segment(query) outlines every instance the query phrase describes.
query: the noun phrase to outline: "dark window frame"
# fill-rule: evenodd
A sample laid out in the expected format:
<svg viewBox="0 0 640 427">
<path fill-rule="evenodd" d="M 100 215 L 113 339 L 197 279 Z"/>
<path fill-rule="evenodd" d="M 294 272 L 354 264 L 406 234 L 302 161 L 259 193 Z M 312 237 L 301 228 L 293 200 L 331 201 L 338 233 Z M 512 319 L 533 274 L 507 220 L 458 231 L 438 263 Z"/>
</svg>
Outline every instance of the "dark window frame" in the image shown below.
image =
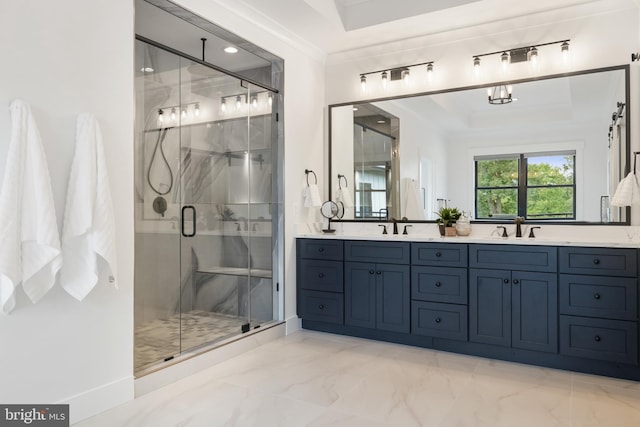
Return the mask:
<svg viewBox="0 0 640 427">
<path fill-rule="evenodd" d="M 532 185 L 528 185 L 528 158 L 538 156 L 532 155 L 525 155 L 524 153 L 508 155 L 497 155 L 493 160 L 507 159 L 509 158 L 518 160 L 518 183 L 514 186 L 494 186 L 490 187 L 486 186 L 478 187 L 478 162 L 484 160 L 492 160 L 492 156 L 482 156 L 482 159 L 474 159 L 474 192 L 475 218 L 481 220 L 490 220 L 495 218 L 489 217 L 479 217 L 478 212 L 478 190 L 511 190 L 515 189 L 517 194 L 517 212 L 516 216 L 523 217 L 528 220 L 552 221 L 560 219 L 567 220 L 576 220 L 576 152 L 570 154 L 573 158 L 573 165 L 572 184 Z M 528 190 L 536 188 L 571 188 L 573 192 L 572 209 L 572 214 L 570 217 L 566 216 L 560 216 L 553 218 L 540 218 L 532 217 L 527 215 L 527 202 Z M 556 152 L 540 153 L 541 155 L 552 156 L 568 155 L 568 152 Z"/>
</svg>

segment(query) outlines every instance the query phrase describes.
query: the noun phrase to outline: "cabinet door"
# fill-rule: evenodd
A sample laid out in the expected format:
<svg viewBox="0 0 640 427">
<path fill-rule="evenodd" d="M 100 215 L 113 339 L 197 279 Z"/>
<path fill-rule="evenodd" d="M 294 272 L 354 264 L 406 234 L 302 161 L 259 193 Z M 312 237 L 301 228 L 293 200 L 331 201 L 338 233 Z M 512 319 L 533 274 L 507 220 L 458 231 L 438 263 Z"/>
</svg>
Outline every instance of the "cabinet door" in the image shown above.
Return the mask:
<svg viewBox="0 0 640 427">
<path fill-rule="evenodd" d="M 511 282 L 512 304 L 512 347 L 531 350 L 556 353 L 558 349 L 558 295 L 557 276 L 552 273 L 518 272 L 512 272 Z"/>
<path fill-rule="evenodd" d="M 405 265 L 376 264 L 376 328 L 382 330 L 405 333 L 409 333 L 410 329 L 410 271 L 409 266 Z"/>
<path fill-rule="evenodd" d="M 479 269 L 469 269 L 469 341 L 505 346 L 510 346 L 511 336 L 511 272 L 503 270 Z"/>
<path fill-rule="evenodd" d="M 376 265 L 372 263 L 345 262 L 345 324 L 347 325 L 370 328 L 376 328 Z"/>
</svg>

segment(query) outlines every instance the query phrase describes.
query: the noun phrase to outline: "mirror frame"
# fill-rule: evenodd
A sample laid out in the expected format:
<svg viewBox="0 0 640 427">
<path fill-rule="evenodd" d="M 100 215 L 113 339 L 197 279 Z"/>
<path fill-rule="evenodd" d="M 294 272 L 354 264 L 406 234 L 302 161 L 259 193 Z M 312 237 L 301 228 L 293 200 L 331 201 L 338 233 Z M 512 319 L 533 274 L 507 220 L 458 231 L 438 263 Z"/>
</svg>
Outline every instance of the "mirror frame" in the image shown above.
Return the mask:
<svg viewBox="0 0 640 427">
<path fill-rule="evenodd" d="M 625 93 L 625 115 L 630 118 L 630 64 L 620 65 L 562 73 L 553 74 L 534 77 L 485 83 L 476 85 L 466 86 L 392 96 L 332 104 L 328 104 L 328 178 L 329 200 L 333 198 L 332 160 L 332 109 L 336 107 L 410 98 L 491 87 L 508 84 L 514 84 L 589 74 L 620 70 L 624 71 Z M 588 221 L 534 220 L 528 220 L 527 223 L 532 224 L 579 225 L 618 225 L 629 226 L 631 219 L 631 209 L 628 205 L 625 209 L 625 221 L 607 223 Z M 625 132 L 626 142 L 625 140 L 626 160 L 622 178 L 630 172 L 631 160 L 631 127 L 628 120 Z M 385 224 L 389 220 L 339 219 L 334 221 L 339 222 L 372 223 L 380 222 Z M 510 224 L 512 220 L 473 219 L 471 223 Z M 435 220 L 409 220 L 402 222 L 415 223 L 435 223 Z"/>
</svg>

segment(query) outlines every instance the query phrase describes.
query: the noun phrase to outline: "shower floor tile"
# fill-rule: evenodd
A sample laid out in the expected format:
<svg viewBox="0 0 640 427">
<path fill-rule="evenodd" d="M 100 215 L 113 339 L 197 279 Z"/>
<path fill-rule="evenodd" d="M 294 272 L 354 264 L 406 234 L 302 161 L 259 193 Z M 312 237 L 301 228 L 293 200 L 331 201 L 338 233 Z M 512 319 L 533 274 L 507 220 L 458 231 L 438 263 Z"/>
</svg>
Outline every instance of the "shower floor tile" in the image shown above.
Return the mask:
<svg viewBox="0 0 640 427">
<path fill-rule="evenodd" d="M 188 312 L 175 315 L 166 319 L 157 319 L 135 328 L 135 344 L 134 355 L 135 371 L 137 372 L 165 359 L 180 353 L 181 343 L 183 351 L 205 344 L 214 342 L 241 333 L 241 326 L 249 321 L 246 318 L 198 310 Z"/>
</svg>

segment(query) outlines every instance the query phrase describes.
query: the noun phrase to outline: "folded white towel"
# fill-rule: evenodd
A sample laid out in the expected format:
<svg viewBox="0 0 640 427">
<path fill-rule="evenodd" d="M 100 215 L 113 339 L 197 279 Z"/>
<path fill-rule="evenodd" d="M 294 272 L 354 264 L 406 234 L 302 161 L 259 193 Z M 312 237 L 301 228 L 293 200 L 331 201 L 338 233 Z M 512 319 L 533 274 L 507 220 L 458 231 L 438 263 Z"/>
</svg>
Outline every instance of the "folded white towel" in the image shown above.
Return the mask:
<svg viewBox="0 0 640 427">
<path fill-rule="evenodd" d="M 0 267 L 0 308 L 5 315 L 15 308 L 15 289 L 21 283 L 27 296 L 35 303 L 43 297 L 55 283 L 55 278 L 62 262 L 55 210 L 48 168 L 39 132 L 29 106 L 23 100 L 15 100 L 10 104 L 11 122 L 11 134 L 5 174 L 0 195 Z"/>
<path fill-rule="evenodd" d="M 346 187 L 341 187 L 338 189 L 337 196 L 337 200 L 342 202 L 344 206 L 345 210 L 353 207 L 353 202 L 349 189 Z"/>
<path fill-rule="evenodd" d="M 78 115 L 76 127 L 76 146 L 68 185 L 62 237 L 62 251 L 64 262 L 60 276 L 60 283 L 67 292 L 78 300 L 84 299 L 97 283 L 100 277 L 100 270 L 104 270 L 105 275 L 110 275 L 109 280 L 115 283 L 116 269 L 115 232 L 114 215 L 100 128 L 94 116 L 88 113 Z"/>
<path fill-rule="evenodd" d="M 317 184 L 310 184 L 305 187 L 304 194 L 304 207 L 317 207 L 322 205 L 322 201 Z"/>
</svg>

